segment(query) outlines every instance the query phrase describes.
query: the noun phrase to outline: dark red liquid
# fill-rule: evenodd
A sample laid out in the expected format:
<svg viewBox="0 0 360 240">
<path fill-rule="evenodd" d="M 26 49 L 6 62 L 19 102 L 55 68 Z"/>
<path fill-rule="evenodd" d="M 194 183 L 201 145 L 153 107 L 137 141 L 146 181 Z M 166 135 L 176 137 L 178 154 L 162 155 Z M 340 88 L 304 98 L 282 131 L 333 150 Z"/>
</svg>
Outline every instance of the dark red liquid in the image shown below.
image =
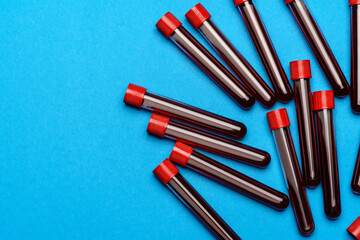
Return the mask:
<svg viewBox="0 0 360 240">
<path fill-rule="evenodd" d="M 250 0 L 239 5 L 238 8 L 246 24 L 248 30 L 260 56 L 276 94 L 278 97 L 279 101 L 285 103 L 289 101 L 293 98 L 293 91 L 278 57 L 270 39 L 257 11 L 251 0 Z"/>
<path fill-rule="evenodd" d="M 351 187 L 354 193 L 359 194 L 360 194 L 360 148 L 359 146 L 359 150 L 357 158 L 356 165 L 354 170 L 353 179 L 352 177 Z"/>
<path fill-rule="evenodd" d="M 170 120 L 165 133 L 165 137 L 174 140 L 178 140 L 184 143 L 197 148 L 203 149 L 209 152 L 216 154 L 238 161 L 254 166 L 262 168 L 266 166 L 270 163 L 271 157 L 267 152 L 248 146 L 232 140 L 209 133 L 181 123 Z"/>
<path fill-rule="evenodd" d="M 215 237 L 219 239 L 230 240 L 241 239 L 226 223 L 215 211 L 200 195 L 182 176 L 179 172 L 167 183 L 167 187 L 175 194 L 194 215 L 208 228 Z"/>
<path fill-rule="evenodd" d="M 311 103 L 312 95 L 310 89 L 309 79 L 299 79 L 294 81 L 294 91 L 299 135 L 299 138 L 301 150 L 301 157 L 303 178 L 306 186 L 310 187 L 314 187 L 320 184 L 319 164 L 317 154 L 317 144 L 315 126 L 314 116 L 312 110 L 312 101 Z"/>
<path fill-rule="evenodd" d="M 325 212 L 328 218 L 333 219 L 337 218 L 341 213 L 340 190 L 336 147 L 335 142 L 335 138 L 333 122 L 332 109 L 322 109 L 324 110 L 315 111 L 316 117 L 318 136 L 321 169 L 322 181 L 323 194 L 324 200 Z"/>
<path fill-rule="evenodd" d="M 352 48 L 351 55 L 351 106 L 354 113 L 360 114 L 360 70 L 359 72 L 360 66 L 360 29 L 360 17 L 359 13 L 360 5 L 352 5 L 351 8 L 351 50 Z"/>
<path fill-rule="evenodd" d="M 281 159 L 283 169 L 288 189 L 291 204 L 296 218 L 299 231 L 304 235 L 309 235 L 315 230 L 315 226 L 311 210 L 308 201 L 306 193 L 305 184 L 301 174 L 300 168 L 296 154 L 294 146 L 293 141 L 289 128 L 285 127 L 273 131 L 275 140 L 277 145 L 278 152 Z"/>
<path fill-rule="evenodd" d="M 204 129 L 218 133 L 222 135 L 238 139 L 242 138 L 246 133 L 246 127 L 242 123 L 217 115 L 198 108 L 163 97 L 150 93 L 146 92 L 144 98 L 142 105 L 143 108 L 174 118 L 178 119 L 184 122 L 188 122 L 194 125 Z"/>
<path fill-rule="evenodd" d="M 244 58 L 234 47 L 220 31 L 213 23 L 209 18 L 198 29 L 216 51 L 233 71 L 237 76 L 246 86 L 264 107 L 270 108 L 275 104 L 276 100 L 276 96 L 260 76 Z"/>
<path fill-rule="evenodd" d="M 249 91 L 209 52 L 205 48 L 184 28 L 180 25 L 173 33 L 170 38 L 196 65 L 202 70 L 220 87 L 235 101 L 239 104 L 242 108 L 247 109 L 254 105 L 255 101 Z"/>
<path fill-rule="evenodd" d="M 334 91 L 334 94 L 338 97 L 343 97 L 349 94 L 350 88 L 348 83 L 324 37 L 317 25 L 315 21 L 302 0 L 294 0 L 288 4 L 293 14 L 307 39 L 315 55 Z"/>
<path fill-rule="evenodd" d="M 230 188 L 251 198 L 277 210 L 283 210 L 288 206 L 289 202 L 288 197 L 284 194 L 261 183 L 253 179 L 206 156 L 198 152 L 193 151 L 187 163 L 186 167 L 187 167 L 209 178 Z"/>
</svg>

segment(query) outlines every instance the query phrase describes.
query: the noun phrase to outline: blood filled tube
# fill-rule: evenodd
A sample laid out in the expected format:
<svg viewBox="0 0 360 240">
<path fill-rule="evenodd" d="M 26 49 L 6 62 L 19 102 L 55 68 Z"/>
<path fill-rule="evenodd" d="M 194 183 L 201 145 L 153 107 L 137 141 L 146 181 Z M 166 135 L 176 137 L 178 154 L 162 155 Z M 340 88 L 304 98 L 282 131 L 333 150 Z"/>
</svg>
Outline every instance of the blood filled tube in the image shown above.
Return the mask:
<svg viewBox="0 0 360 240">
<path fill-rule="evenodd" d="M 351 187 L 354 193 L 356 194 L 360 194 L 360 148 L 359 146 L 359 150 L 358 154 L 355 168 L 351 184 Z"/>
<path fill-rule="evenodd" d="M 156 26 L 163 34 L 164 36 L 168 38 L 181 50 L 225 92 L 244 109 L 249 109 L 255 102 L 254 98 L 246 88 L 240 83 L 238 79 L 231 74 L 223 65 L 184 28 L 182 27 L 182 23 L 169 12 L 168 12 L 159 20 Z"/>
<path fill-rule="evenodd" d="M 172 164 L 170 160 L 166 159 L 157 167 L 153 171 L 156 177 L 172 191 L 181 201 L 207 228 L 216 238 L 224 240 L 235 240 L 240 238 L 226 223 L 205 200 L 201 196 L 182 176 L 177 168 Z"/>
<path fill-rule="evenodd" d="M 292 12 L 309 43 L 330 84 L 332 87 L 336 96 L 339 97 L 343 97 L 349 94 L 350 88 L 348 83 L 341 69 L 325 39 L 323 35 L 317 25 L 311 14 L 302 0 L 285 0 L 285 2 L 290 8 Z"/>
<path fill-rule="evenodd" d="M 260 76 L 219 30 L 210 19 L 211 16 L 203 6 L 199 3 L 190 10 L 186 15 L 187 18 L 194 27 L 200 31 L 200 32 L 215 50 L 233 71 L 236 75 L 246 86 L 264 107 L 270 108 L 276 103 L 276 96 Z"/>
<path fill-rule="evenodd" d="M 284 194 L 261 183 L 247 176 L 212 159 L 194 150 L 193 148 L 178 141 L 173 149 L 169 158 L 172 161 L 180 165 L 188 168 L 232 189 L 253 199 L 277 210 L 283 210 L 288 206 L 289 202 L 288 197 Z"/>
<path fill-rule="evenodd" d="M 240 139 L 246 134 L 246 128 L 244 124 L 206 111 L 171 99 L 147 92 L 147 89 L 133 84 L 129 84 L 124 97 L 124 102 L 133 106 L 162 114 L 196 126 L 231 138 Z"/>
<path fill-rule="evenodd" d="M 274 48 L 266 30 L 256 9 L 251 0 L 234 0 L 234 2 L 242 16 L 245 22 L 249 32 L 260 56 L 276 94 L 280 102 L 285 103 L 289 101 L 293 98 L 293 92 L 290 84 Z"/>
<path fill-rule="evenodd" d="M 151 134 L 173 140 L 178 140 L 191 146 L 193 146 L 222 156 L 254 166 L 262 168 L 268 165 L 271 159 L 270 155 L 266 152 L 240 143 L 229 139 L 212 134 L 182 123 L 176 122 L 167 117 L 153 113 L 150 120 L 147 130 Z"/>
<path fill-rule="evenodd" d="M 277 145 L 277 149 L 282 162 L 282 166 L 288 189 L 291 204 L 296 218 L 299 231 L 304 235 L 309 235 L 315 230 L 315 226 L 311 210 L 308 201 L 306 193 L 305 184 L 301 174 L 300 168 L 296 154 L 291 133 L 289 128 L 290 124 L 286 109 L 285 108 L 273 111 L 267 113 L 267 116 L 270 128 L 273 132 L 274 138 Z"/>
<path fill-rule="evenodd" d="M 298 127 L 301 152 L 301 157 L 303 178 L 307 187 L 314 187 L 320 184 L 320 180 L 317 147 L 316 131 L 314 117 L 312 110 L 312 96 L 309 82 L 311 75 L 310 60 L 303 60 L 301 61 L 294 61 L 290 63 L 291 78 L 294 82 L 294 94 L 297 116 Z"/>
<path fill-rule="evenodd" d="M 341 213 L 340 190 L 337 157 L 332 110 L 335 107 L 334 102 L 334 95 L 333 91 L 319 91 L 313 93 L 313 109 L 315 112 L 316 117 L 317 129 L 320 157 L 320 166 L 322 178 L 322 185 L 324 202 L 325 212 L 328 218 L 333 219 L 337 218 Z"/>
<path fill-rule="evenodd" d="M 360 70 L 359 72 L 360 66 L 360 0 L 349 0 L 349 4 L 351 8 L 351 104 L 353 112 L 360 115 Z"/>
</svg>

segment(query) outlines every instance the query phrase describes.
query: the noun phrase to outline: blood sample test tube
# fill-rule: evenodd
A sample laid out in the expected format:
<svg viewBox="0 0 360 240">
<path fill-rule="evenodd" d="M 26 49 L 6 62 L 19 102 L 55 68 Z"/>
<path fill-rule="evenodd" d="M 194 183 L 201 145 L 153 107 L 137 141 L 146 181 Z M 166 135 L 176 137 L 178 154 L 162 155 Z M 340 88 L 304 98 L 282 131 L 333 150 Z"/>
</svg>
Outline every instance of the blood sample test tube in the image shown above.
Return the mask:
<svg viewBox="0 0 360 240">
<path fill-rule="evenodd" d="M 351 184 L 351 187 L 354 193 L 356 194 L 360 194 L 360 148 L 359 146 L 359 150 L 358 154 L 355 168 Z"/>
<path fill-rule="evenodd" d="M 156 177 L 172 191 L 181 201 L 207 228 L 215 237 L 219 239 L 230 240 L 241 239 L 227 224 L 215 211 L 187 181 L 183 178 L 179 171 L 170 160 L 166 159 L 157 167 L 153 171 Z"/>
<path fill-rule="evenodd" d="M 317 152 L 317 143 L 314 116 L 312 110 L 312 97 L 309 80 L 311 76 L 310 60 L 303 60 L 301 61 L 294 61 L 290 63 L 291 80 L 294 80 L 294 94 L 297 116 L 298 127 L 301 152 L 301 158 L 303 178 L 307 187 L 314 187 L 320 184 L 319 166 Z"/>
<path fill-rule="evenodd" d="M 254 98 L 246 88 L 240 83 L 238 79 L 231 74 L 213 55 L 184 28 L 179 20 L 168 11 L 157 23 L 156 26 L 163 35 L 168 38 L 181 50 L 203 71 L 224 91 L 236 102 L 244 109 L 249 109 L 255 102 Z"/>
<path fill-rule="evenodd" d="M 254 5 L 251 0 L 234 0 L 235 5 L 238 9 L 242 16 L 246 24 L 248 30 L 256 47 L 259 54 L 264 65 L 275 92 L 280 102 L 285 103 L 290 101 L 293 97 L 293 91 L 275 50 L 264 25 Z"/>
<path fill-rule="evenodd" d="M 204 155 L 196 151 L 191 147 L 181 142 L 177 141 L 173 149 L 169 158 L 172 161 L 180 165 L 188 168 L 217 182 L 226 186 L 233 190 L 238 192 L 270 207 L 280 211 L 284 209 L 288 206 L 289 202 L 288 196 L 257 181 Z"/>
<path fill-rule="evenodd" d="M 348 233 L 354 238 L 352 239 L 360 240 L 360 217 L 358 217 L 347 229 Z"/>
<path fill-rule="evenodd" d="M 290 201 L 296 218 L 299 231 L 304 235 L 309 235 L 315 230 L 315 226 L 311 210 L 308 201 L 306 193 L 305 184 L 301 174 L 300 168 L 294 146 L 293 141 L 289 127 L 291 125 L 285 108 L 272 111 L 267 113 L 267 117 L 270 128 L 273 132 L 274 139 L 276 143 L 279 156 L 281 158 L 282 166 L 289 193 Z"/>
<path fill-rule="evenodd" d="M 340 67 L 333 54 L 324 37 L 312 16 L 308 9 L 302 0 L 285 0 L 285 3 L 289 6 L 292 13 L 299 25 L 308 41 L 308 42 L 311 47 L 329 82 L 333 89 L 336 96 L 339 97 L 343 97 L 349 94 L 350 88 L 348 83 Z"/>
<path fill-rule="evenodd" d="M 360 0 L 349 0 L 349 4 L 351 8 L 351 93 L 351 106 L 354 113 L 360 114 L 360 70 L 359 72 L 360 66 Z"/>
<path fill-rule="evenodd" d="M 160 113 L 165 115 L 207 130 L 229 137 L 237 139 L 243 138 L 247 131 L 245 125 L 241 123 L 206 111 L 171 99 L 147 92 L 147 89 L 133 84 L 129 84 L 124 97 L 124 102 L 133 106 L 155 112 Z"/>
<path fill-rule="evenodd" d="M 199 3 L 190 10 L 186 15 L 187 18 L 192 25 L 198 30 L 233 71 L 236 75 L 246 86 L 264 107 L 269 108 L 273 106 L 276 102 L 276 96 L 260 76 L 219 30 L 210 19 L 211 16 L 205 8 Z"/>
<path fill-rule="evenodd" d="M 319 146 L 320 166 L 322 178 L 322 184 L 325 212 L 325 213 L 328 218 L 333 219 L 337 218 L 341 213 L 340 190 L 337 157 L 332 110 L 335 106 L 334 101 L 334 91 L 319 91 L 313 93 L 313 109 L 315 112 L 317 127 L 317 133 Z"/>
<path fill-rule="evenodd" d="M 164 137 L 171 140 L 178 140 L 189 145 L 235 160 L 254 166 L 262 168 L 268 165 L 271 159 L 270 155 L 266 152 L 240 143 L 220 136 L 215 135 L 182 123 L 173 121 L 170 118 L 153 113 L 148 124 L 147 131 L 152 134 L 160 137 Z"/>
</svg>

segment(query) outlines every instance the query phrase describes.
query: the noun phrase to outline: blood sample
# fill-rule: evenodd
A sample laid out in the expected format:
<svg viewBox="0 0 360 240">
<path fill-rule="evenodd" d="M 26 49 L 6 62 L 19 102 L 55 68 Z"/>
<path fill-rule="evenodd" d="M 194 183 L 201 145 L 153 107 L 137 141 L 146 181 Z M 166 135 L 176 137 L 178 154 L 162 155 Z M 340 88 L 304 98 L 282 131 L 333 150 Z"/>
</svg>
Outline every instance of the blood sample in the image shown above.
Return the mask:
<svg viewBox="0 0 360 240">
<path fill-rule="evenodd" d="M 355 168 L 351 184 L 351 187 L 354 193 L 356 194 L 360 194 L 360 148 L 359 146 L 359 150 L 358 154 Z"/>
<path fill-rule="evenodd" d="M 232 189 L 268 206 L 277 210 L 283 210 L 288 206 L 289 202 L 287 195 L 284 194 L 257 181 L 204 155 L 196 151 L 191 147 L 181 142 L 177 141 L 173 149 L 169 158 L 172 161 L 180 165 L 188 168 Z"/>
<path fill-rule="evenodd" d="M 182 176 L 177 168 L 172 164 L 170 160 L 166 159 L 157 167 L 153 171 L 156 177 L 172 191 L 181 201 L 210 231 L 215 237 L 219 239 L 230 240 L 241 239 L 226 223 L 205 200 L 201 196 Z"/>
<path fill-rule="evenodd" d="M 297 116 L 298 127 L 301 152 L 301 157 L 303 178 L 307 187 L 314 187 L 320 184 L 320 180 L 317 147 L 317 143 L 314 116 L 312 110 L 312 97 L 309 80 L 311 76 L 310 60 L 303 60 L 301 61 L 294 61 L 290 63 L 291 78 L 294 82 L 294 94 Z"/>
<path fill-rule="evenodd" d="M 348 232 L 353 238 L 354 239 L 360 240 L 360 217 L 358 217 L 347 229 Z"/>
<path fill-rule="evenodd" d="M 159 20 L 156 26 L 164 36 L 168 38 L 181 50 L 203 71 L 224 91 L 236 102 L 244 109 L 249 109 L 255 102 L 254 98 L 246 88 L 240 83 L 238 79 L 231 74 L 221 63 L 184 28 L 179 20 L 169 12 L 168 12 Z"/>
<path fill-rule="evenodd" d="M 351 106 L 354 113 L 360 114 L 360 70 L 359 72 L 360 66 L 360 9 L 360 0 L 350 0 L 349 4 L 351 8 L 351 64 Z"/>
<path fill-rule="evenodd" d="M 329 82 L 333 89 L 336 96 L 339 97 L 343 97 L 349 94 L 350 88 L 348 83 L 341 69 L 325 39 L 308 9 L 302 0 L 285 0 L 285 2 L 290 8 L 292 13 L 299 25 L 308 41 L 308 42 L 311 47 Z"/>
<path fill-rule="evenodd" d="M 150 119 L 147 131 L 152 134 L 157 136 L 164 137 L 171 140 L 178 140 L 187 144 L 222 156 L 254 166 L 262 168 L 268 165 L 271 159 L 270 155 L 266 152 L 240 143 L 196 128 L 171 120 L 170 118 L 153 113 Z"/>
<path fill-rule="evenodd" d="M 147 89 L 130 83 L 124 96 L 124 102 L 133 106 L 162 114 L 196 126 L 225 136 L 237 139 L 243 138 L 247 131 L 245 125 L 241 123 L 206 111 L 171 99 L 147 92 Z"/>
<path fill-rule="evenodd" d="M 248 30 L 250 34 L 260 56 L 276 94 L 280 102 L 285 103 L 290 101 L 293 97 L 293 92 L 290 84 L 274 48 L 267 32 L 254 5 L 251 0 L 234 0 L 235 5 L 238 9 L 242 16 L 246 24 Z"/>
<path fill-rule="evenodd" d="M 203 6 L 199 3 L 190 10 L 186 15 L 187 18 L 194 27 L 199 30 L 199 31 L 222 58 L 233 71 L 236 75 L 259 101 L 264 107 L 269 108 L 275 104 L 276 100 L 276 96 L 269 87 L 259 75 L 252 67 L 227 39 L 213 23 L 210 19 L 211 16 Z"/>
<path fill-rule="evenodd" d="M 290 201 L 296 218 L 299 231 L 304 235 L 309 235 L 315 230 L 315 226 L 311 210 L 308 201 L 306 193 L 305 184 L 301 174 L 300 168 L 294 146 L 293 141 L 289 127 L 291 125 L 285 108 L 272 111 L 267 113 L 267 117 L 270 128 L 273 132 L 274 139 L 277 145 L 278 154 L 281 159 L 283 169 L 289 193 Z"/>
<path fill-rule="evenodd" d="M 340 190 L 336 147 L 332 110 L 335 106 L 334 101 L 334 91 L 319 91 L 313 93 L 313 110 L 315 111 L 317 127 L 317 133 L 319 146 L 320 166 L 322 178 L 322 184 L 325 212 L 328 218 L 333 219 L 337 218 L 341 213 Z"/>
</svg>

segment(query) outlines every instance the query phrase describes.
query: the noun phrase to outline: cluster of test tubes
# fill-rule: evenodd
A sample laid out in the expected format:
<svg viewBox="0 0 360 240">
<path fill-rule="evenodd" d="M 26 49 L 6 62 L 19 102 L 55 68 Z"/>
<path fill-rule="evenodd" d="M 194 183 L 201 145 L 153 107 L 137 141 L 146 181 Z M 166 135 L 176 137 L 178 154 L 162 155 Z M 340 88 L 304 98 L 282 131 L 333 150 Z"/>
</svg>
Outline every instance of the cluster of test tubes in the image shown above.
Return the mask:
<svg viewBox="0 0 360 240">
<path fill-rule="evenodd" d="M 310 236 L 315 229 L 315 224 L 306 192 L 306 188 L 314 188 L 321 184 L 323 192 L 324 212 L 329 219 L 337 219 L 341 214 L 340 186 L 333 114 L 335 107 L 334 97 L 341 98 L 351 93 L 351 108 L 355 114 L 360 114 L 360 35 L 360 0 L 350 0 L 351 14 L 351 44 L 352 48 L 351 67 L 351 86 L 347 81 L 323 35 L 303 0 L 285 0 L 316 57 L 333 90 L 310 92 L 311 69 L 309 60 L 303 60 L 290 62 L 292 88 L 260 16 L 251 0 L 233 0 L 242 17 L 272 85 L 273 91 L 255 70 L 230 42 L 211 19 L 211 14 L 199 3 L 184 15 L 194 28 L 198 30 L 228 67 L 230 71 L 191 34 L 186 30 L 175 16 L 168 12 L 157 22 L 156 26 L 162 34 L 172 42 L 233 100 L 242 108 L 246 110 L 252 107 L 256 100 L 266 109 L 271 108 L 276 102 L 287 103 L 294 99 L 296 110 L 301 155 L 299 163 L 290 129 L 290 122 L 286 108 L 271 111 L 267 113 L 267 118 L 282 167 L 289 197 L 288 196 L 197 151 L 197 149 L 215 154 L 259 168 L 264 168 L 272 161 L 268 152 L 238 142 L 247 134 L 246 126 L 242 123 L 160 95 L 148 92 L 146 88 L 132 84 L 128 86 L 123 100 L 126 104 L 152 112 L 147 130 L 150 134 L 176 142 L 171 154 L 153 171 L 156 177 L 174 193 L 181 201 L 205 226 L 217 239 L 241 239 L 234 231 L 185 179 L 174 164 L 187 168 L 205 177 L 229 188 L 277 211 L 283 210 L 291 204 L 299 231 L 304 236 Z M 354 194 L 360 194 L 360 147 L 351 184 Z M 360 233 L 360 220 L 347 231 L 354 236 Z"/>
</svg>

